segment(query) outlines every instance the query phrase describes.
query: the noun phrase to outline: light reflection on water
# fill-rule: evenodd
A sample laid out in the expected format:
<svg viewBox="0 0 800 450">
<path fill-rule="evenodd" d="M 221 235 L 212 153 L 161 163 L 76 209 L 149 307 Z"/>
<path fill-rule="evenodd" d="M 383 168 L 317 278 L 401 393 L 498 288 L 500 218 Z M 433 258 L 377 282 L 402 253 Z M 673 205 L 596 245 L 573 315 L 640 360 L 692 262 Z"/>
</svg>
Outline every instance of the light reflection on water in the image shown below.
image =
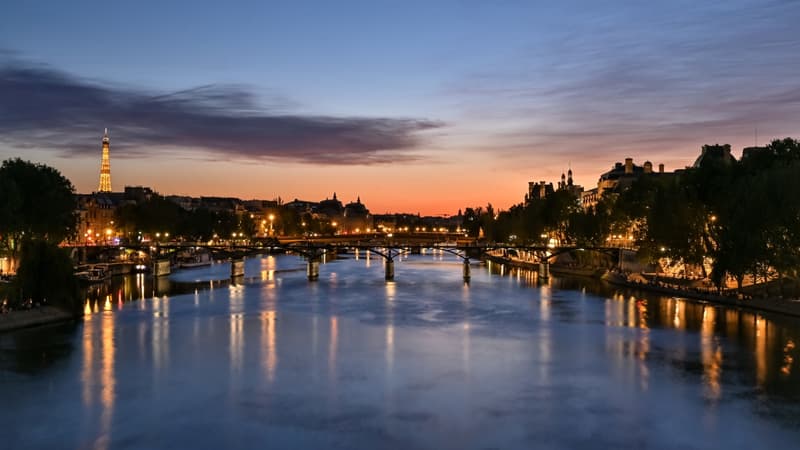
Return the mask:
<svg viewBox="0 0 800 450">
<path fill-rule="evenodd" d="M 460 260 L 434 250 L 422 256 L 396 258 L 396 282 L 384 282 L 382 264 L 372 264 L 368 255 L 321 266 L 319 282 L 307 283 L 302 261 L 292 256 L 247 259 L 246 278 L 238 284 L 216 280 L 229 270 L 222 265 L 158 281 L 139 274 L 88 290 L 84 323 L 74 329 L 38 329 L 0 337 L 0 395 L 13 407 L 0 410 L 0 421 L 12 424 L 11 448 L 66 446 L 92 448 L 138 447 L 163 448 L 185 445 L 246 448 L 269 437 L 282 447 L 401 448 L 525 448 L 546 442 L 554 448 L 639 447 L 753 448 L 779 444 L 797 438 L 800 386 L 796 368 L 797 321 L 601 286 L 590 280 L 552 278 L 541 284 L 535 274 L 496 265 L 488 270 L 473 270 L 471 283 L 462 282 Z M 47 365 L 22 357 L 33 341 L 45 349 L 68 344 L 72 351 L 45 353 Z M 30 428 L 43 421 L 54 424 L 50 433 L 36 433 Z M 683 441 L 666 430 L 682 429 Z M 61 426 L 57 417 L 75 417 Z"/>
</svg>

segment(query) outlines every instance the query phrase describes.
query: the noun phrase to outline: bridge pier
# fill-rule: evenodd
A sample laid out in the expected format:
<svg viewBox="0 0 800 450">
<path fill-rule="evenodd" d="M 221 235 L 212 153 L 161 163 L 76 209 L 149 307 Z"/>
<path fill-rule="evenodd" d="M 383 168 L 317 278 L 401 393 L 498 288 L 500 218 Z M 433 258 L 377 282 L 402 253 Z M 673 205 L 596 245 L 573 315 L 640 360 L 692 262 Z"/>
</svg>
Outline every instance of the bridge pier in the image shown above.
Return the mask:
<svg viewBox="0 0 800 450">
<path fill-rule="evenodd" d="M 471 278 L 471 271 L 469 258 L 465 258 L 463 262 L 463 278 L 465 282 L 469 282 Z"/>
<path fill-rule="evenodd" d="M 549 279 L 549 273 L 550 275 L 549 267 L 549 263 L 546 259 L 542 261 L 540 261 L 538 269 L 538 276 L 540 280 L 545 280 Z"/>
<path fill-rule="evenodd" d="M 243 257 L 238 260 L 234 258 L 231 259 L 231 271 L 230 275 L 232 279 L 239 277 L 244 276 L 245 258 Z"/>
<path fill-rule="evenodd" d="M 307 277 L 309 281 L 315 281 L 319 279 L 319 261 L 315 258 L 310 258 L 307 263 Z"/>
<path fill-rule="evenodd" d="M 393 258 L 387 258 L 385 264 L 385 280 L 388 281 L 393 281 L 394 279 L 394 263 Z"/>
</svg>

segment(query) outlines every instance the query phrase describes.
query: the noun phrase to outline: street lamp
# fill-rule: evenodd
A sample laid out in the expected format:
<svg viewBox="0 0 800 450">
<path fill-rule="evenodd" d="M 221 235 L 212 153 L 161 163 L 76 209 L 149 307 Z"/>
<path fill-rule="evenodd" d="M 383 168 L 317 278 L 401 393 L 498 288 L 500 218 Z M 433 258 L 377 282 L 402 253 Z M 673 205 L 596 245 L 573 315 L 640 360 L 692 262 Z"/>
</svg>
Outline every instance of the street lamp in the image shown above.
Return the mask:
<svg viewBox="0 0 800 450">
<path fill-rule="evenodd" d="M 274 233 L 273 223 L 275 218 L 274 214 L 269 214 L 268 219 L 269 217 L 270 225 L 270 235 L 271 237 Z"/>
</svg>

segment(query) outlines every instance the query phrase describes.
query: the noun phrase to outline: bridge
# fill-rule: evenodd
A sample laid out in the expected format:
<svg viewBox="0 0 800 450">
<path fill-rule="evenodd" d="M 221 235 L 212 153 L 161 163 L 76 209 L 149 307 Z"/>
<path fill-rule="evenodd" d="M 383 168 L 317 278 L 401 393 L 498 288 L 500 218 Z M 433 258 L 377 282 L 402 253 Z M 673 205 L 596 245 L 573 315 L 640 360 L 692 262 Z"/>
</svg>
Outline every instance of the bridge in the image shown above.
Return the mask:
<svg viewBox="0 0 800 450">
<path fill-rule="evenodd" d="M 465 238 L 463 234 L 424 234 L 410 233 L 393 235 L 373 234 L 347 235 L 323 237 L 292 237 L 245 239 L 203 242 L 157 242 L 112 246 L 70 246 L 77 250 L 91 249 L 96 252 L 117 252 L 127 249 L 144 252 L 149 255 L 155 276 L 169 274 L 169 255 L 184 250 L 206 249 L 217 259 L 231 259 L 231 278 L 242 276 L 244 272 L 244 258 L 249 255 L 278 251 L 282 251 L 302 256 L 307 262 L 307 277 L 310 282 L 319 279 L 319 264 L 326 256 L 348 251 L 363 251 L 385 259 L 385 278 L 388 282 L 394 279 L 395 258 L 404 254 L 419 254 L 424 249 L 439 249 L 463 260 L 463 278 L 467 283 L 470 279 L 470 260 L 488 257 L 498 257 L 496 253 L 524 255 L 527 261 L 537 268 L 541 278 L 549 278 L 549 263 L 561 254 L 577 250 L 589 250 L 601 252 L 619 258 L 620 247 L 596 247 L 554 246 L 487 242 Z"/>
</svg>

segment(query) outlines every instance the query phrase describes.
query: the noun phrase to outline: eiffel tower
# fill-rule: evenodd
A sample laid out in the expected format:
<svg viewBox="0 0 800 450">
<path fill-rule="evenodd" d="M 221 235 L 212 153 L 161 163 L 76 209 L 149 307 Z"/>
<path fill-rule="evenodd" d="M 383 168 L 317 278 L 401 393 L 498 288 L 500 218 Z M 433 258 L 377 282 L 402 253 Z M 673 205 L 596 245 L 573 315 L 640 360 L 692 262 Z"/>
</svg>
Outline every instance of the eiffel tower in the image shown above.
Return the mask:
<svg viewBox="0 0 800 450">
<path fill-rule="evenodd" d="M 109 152 L 109 139 L 106 127 L 102 142 L 102 157 L 98 192 L 111 192 L 111 178 Z"/>
</svg>

